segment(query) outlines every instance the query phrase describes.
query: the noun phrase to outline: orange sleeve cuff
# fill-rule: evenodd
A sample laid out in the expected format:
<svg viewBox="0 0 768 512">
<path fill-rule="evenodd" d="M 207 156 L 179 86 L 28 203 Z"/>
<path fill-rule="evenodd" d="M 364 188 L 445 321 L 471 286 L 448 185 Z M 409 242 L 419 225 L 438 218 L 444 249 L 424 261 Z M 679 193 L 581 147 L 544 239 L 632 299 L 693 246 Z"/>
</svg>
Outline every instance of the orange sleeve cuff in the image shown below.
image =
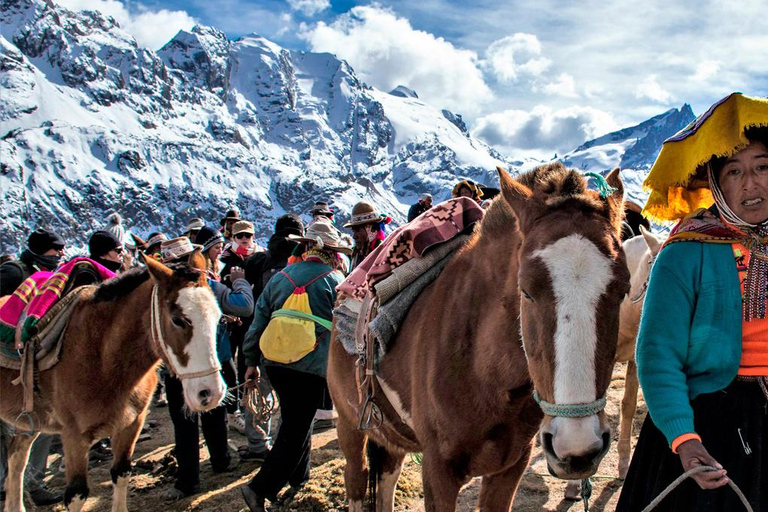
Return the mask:
<svg viewBox="0 0 768 512">
<path fill-rule="evenodd" d="M 677 454 L 677 448 L 683 443 L 690 440 L 696 440 L 700 442 L 702 441 L 699 435 L 695 433 L 688 433 L 680 436 L 673 440 L 671 447 L 673 453 Z"/>
</svg>

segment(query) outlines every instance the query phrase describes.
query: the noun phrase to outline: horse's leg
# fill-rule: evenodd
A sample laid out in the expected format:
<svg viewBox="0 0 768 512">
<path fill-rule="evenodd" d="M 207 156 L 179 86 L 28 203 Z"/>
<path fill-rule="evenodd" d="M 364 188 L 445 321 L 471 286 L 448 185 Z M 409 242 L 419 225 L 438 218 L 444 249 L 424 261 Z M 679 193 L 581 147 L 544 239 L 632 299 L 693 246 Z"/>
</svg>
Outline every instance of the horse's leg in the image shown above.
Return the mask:
<svg viewBox="0 0 768 512">
<path fill-rule="evenodd" d="M 505 471 L 491 475 L 483 477 L 479 500 L 479 510 L 484 512 L 509 511 L 514 499 L 518 486 L 525 471 L 530 461 L 533 443 L 532 442 L 527 445 L 519 460 Z"/>
<path fill-rule="evenodd" d="M 634 416 L 637 408 L 638 382 L 637 368 L 634 360 L 629 360 L 627 366 L 625 380 L 625 389 L 622 401 L 620 415 L 620 431 L 618 444 L 619 464 L 618 468 L 619 474 L 619 478 L 624 479 L 627 475 L 630 459 L 632 431 Z"/>
<path fill-rule="evenodd" d="M 113 435 L 111 439 L 111 444 L 114 456 L 111 472 L 113 487 L 112 512 L 127 512 L 127 494 L 128 486 L 131 470 L 131 460 L 136 442 L 139 436 L 147 414 L 146 408 L 130 425 Z"/>
<path fill-rule="evenodd" d="M 64 454 L 65 470 L 67 484 L 64 496 L 64 503 L 68 512 L 80 512 L 89 494 L 87 476 L 89 448 L 93 440 L 85 437 L 79 433 L 67 430 L 61 433 Z"/>
<path fill-rule="evenodd" d="M 404 454 L 393 454 L 386 450 L 382 450 L 382 458 L 379 462 L 379 475 L 377 479 L 376 508 L 376 512 L 392 512 L 394 508 L 394 504 L 395 492 L 398 480 L 401 473 L 404 459 Z"/>
<path fill-rule="evenodd" d="M 345 485 L 348 502 L 349 512 L 362 512 L 366 493 L 368 471 L 365 465 L 365 435 L 340 414 L 337 423 L 337 433 L 339 445 L 346 459 L 345 474 Z"/>
<path fill-rule="evenodd" d="M 6 476 L 5 488 L 6 490 L 5 512 L 25 512 L 23 500 L 23 479 L 28 460 L 31 447 L 34 440 L 38 437 L 39 433 L 34 433 L 30 435 L 16 435 L 11 438 L 8 447 L 8 472 Z"/>
<path fill-rule="evenodd" d="M 453 471 L 450 463 L 442 459 L 433 452 L 424 451 L 422 461 L 422 475 L 424 494 L 425 512 L 454 512 L 456 508 L 456 503 L 460 489 L 463 483 Z"/>
</svg>

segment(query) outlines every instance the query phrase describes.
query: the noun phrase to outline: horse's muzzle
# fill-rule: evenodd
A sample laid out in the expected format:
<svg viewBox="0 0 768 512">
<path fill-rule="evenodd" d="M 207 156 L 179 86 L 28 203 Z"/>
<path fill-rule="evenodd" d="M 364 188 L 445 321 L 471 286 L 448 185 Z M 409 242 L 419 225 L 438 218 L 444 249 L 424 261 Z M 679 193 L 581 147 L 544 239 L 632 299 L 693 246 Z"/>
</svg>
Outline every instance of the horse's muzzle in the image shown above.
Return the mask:
<svg viewBox="0 0 768 512">
<path fill-rule="evenodd" d="M 183 380 L 184 396 L 187 407 L 193 412 L 203 412 L 208 411 L 218 406 L 223 400 L 226 394 L 226 386 L 218 371 L 217 373 L 203 377 L 187 379 Z"/>
<path fill-rule="evenodd" d="M 553 476 L 563 479 L 580 479 L 588 477 L 596 473 L 600 462 L 609 449 L 611 440 L 610 430 L 609 426 L 601 427 L 597 416 L 574 419 L 556 418 L 543 428 L 541 432 L 541 444 L 546 457 L 548 469 Z"/>
</svg>

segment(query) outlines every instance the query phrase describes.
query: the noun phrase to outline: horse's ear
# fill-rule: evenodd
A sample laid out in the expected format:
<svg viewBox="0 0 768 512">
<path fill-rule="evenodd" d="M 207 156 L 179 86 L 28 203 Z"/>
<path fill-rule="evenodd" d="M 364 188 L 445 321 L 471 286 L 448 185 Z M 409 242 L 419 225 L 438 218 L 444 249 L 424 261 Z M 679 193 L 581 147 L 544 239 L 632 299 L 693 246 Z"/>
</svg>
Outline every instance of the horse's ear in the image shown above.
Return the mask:
<svg viewBox="0 0 768 512">
<path fill-rule="evenodd" d="M 204 258 L 200 249 L 196 249 L 195 251 L 191 253 L 188 259 L 188 265 L 189 267 L 204 271 L 206 270 L 206 263 Z"/>
<path fill-rule="evenodd" d="M 662 244 L 662 241 L 657 238 L 657 237 L 644 227 L 645 226 L 640 225 L 639 228 L 651 252 L 651 254 L 655 256 L 659 251 Z"/>
<path fill-rule="evenodd" d="M 526 186 L 516 181 L 501 167 L 496 167 L 499 175 L 501 192 L 504 199 L 512 209 L 522 227 L 524 217 L 525 217 L 527 208 L 530 204 L 534 193 Z"/>
<path fill-rule="evenodd" d="M 616 228 L 618 233 L 621 234 L 621 224 L 624 218 L 624 187 L 620 175 L 620 168 L 616 166 L 606 177 L 606 181 L 614 190 L 606 199 L 609 211 L 609 217 Z"/>
<path fill-rule="evenodd" d="M 152 278 L 156 281 L 161 281 L 172 278 L 173 271 L 162 263 L 151 257 L 144 256 L 142 252 L 142 258 Z"/>
</svg>

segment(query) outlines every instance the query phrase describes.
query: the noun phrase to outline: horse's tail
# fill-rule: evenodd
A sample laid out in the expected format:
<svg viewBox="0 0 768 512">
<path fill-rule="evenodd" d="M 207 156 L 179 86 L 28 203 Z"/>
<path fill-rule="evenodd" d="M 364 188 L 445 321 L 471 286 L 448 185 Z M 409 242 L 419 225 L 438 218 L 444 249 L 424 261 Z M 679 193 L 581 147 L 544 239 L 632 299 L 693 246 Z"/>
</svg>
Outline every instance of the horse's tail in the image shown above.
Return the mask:
<svg viewBox="0 0 768 512">
<path fill-rule="evenodd" d="M 377 492 L 378 482 L 382 474 L 383 464 L 386 456 L 386 452 L 385 448 L 373 442 L 369 437 L 366 448 L 368 463 L 368 510 L 372 512 L 376 512 Z"/>
</svg>

